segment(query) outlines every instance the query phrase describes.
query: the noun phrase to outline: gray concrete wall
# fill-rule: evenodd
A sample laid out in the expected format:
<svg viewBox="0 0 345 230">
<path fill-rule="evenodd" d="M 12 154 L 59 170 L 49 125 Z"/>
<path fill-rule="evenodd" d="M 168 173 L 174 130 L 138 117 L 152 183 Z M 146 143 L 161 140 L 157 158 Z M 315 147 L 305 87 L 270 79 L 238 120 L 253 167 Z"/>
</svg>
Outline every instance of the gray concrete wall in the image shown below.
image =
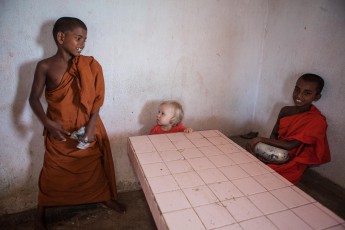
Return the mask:
<svg viewBox="0 0 345 230">
<path fill-rule="evenodd" d="M 312 169 L 341 186 L 345 188 L 345 171 L 343 165 L 345 161 L 344 144 L 345 121 L 344 117 L 345 111 L 345 77 L 345 1 L 306 1 L 275 1 L 269 1 L 268 8 L 268 17 L 265 31 L 265 38 L 261 68 L 261 73 L 255 111 L 255 123 L 257 128 L 262 134 L 269 136 L 281 107 L 285 105 L 292 105 L 292 92 L 299 76 L 307 72 L 318 74 L 324 78 L 325 84 L 321 99 L 314 104 L 323 112 L 328 122 L 328 137 L 332 158 L 331 162 Z"/>
<path fill-rule="evenodd" d="M 83 54 L 94 56 L 103 66 L 106 88 L 106 98 L 101 114 L 111 141 L 117 176 L 118 187 L 120 191 L 138 188 L 136 179 L 127 156 L 127 136 L 147 134 L 155 122 L 155 115 L 162 100 L 173 99 L 180 101 L 185 109 L 185 124 L 197 130 L 208 129 L 218 129 L 227 134 L 238 134 L 247 129 L 252 118 L 257 85 L 247 83 L 256 81 L 259 76 L 261 49 L 264 37 L 264 26 L 267 10 L 267 1 L 211 1 L 207 0 L 171 1 L 152 0 L 142 1 L 94 1 L 90 0 L 76 1 L 20 1 L 12 0 L 0 2 L 0 26 L 1 110 L 0 189 L 1 213 L 11 213 L 34 207 L 36 203 L 38 177 L 43 159 L 43 149 L 42 126 L 32 112 L 27 101 L 37 61 L 54 54 L 56 50 L 51 33 L 52 27 L 56 19 L 62 16 L 73 16 L 81 19 L 88 25 L 88 39 Z"/>
<path fill-rule="evenodd" d="M 344 171 L 340 165 L 344 158 L 341 151 L 344 147 L 342 140 L 344 105 L 340 103 L 344 98 L 344 81 L 341 75 L 344 71 L 344 4 L 340 1 L 270 1 L 266 0 L 228 1 L 194 0 L 182 1 L 139 0 L 125 1 L 88 0 L 76 1 L 0 1 L 0 110 L 1 114 L 0 145 L 0 214 L 17 212 L 36 206 L 37 182 L 43 159 L 43 149 L 42 126 L 32 112 L 27 101 L 36 64 L 39 60 L 53 55 L 56 51 L 51 32 L 54 21 L 61 16 L 73 16 L 81 19 L 88 25 L 88 40 L 83 54 L 93 56 L 102 64 L 106 82 L 106 98 L 101 114 L 111 141 L 117 176 L 118 187 L 120 191 L 136 189 L 138 185 L 127 156 L 127 136 L 147 134 L 154 123 L 158 104 L 163 100 L 170 99 L 178 100 L 184 105 L 186 117 L 184 123 L 196 130 L 218 129 L 228 135 L 235 135 L 256 129 L 262 134 L 269 134 L 280 106 L 291 102 L 291 90 L 298 75 L 306 71 L 319 73 L 326 78 L 326 87 L 321 100 L 317 104 L 329 120 L 329 133 L 333 162 L 319 168 L 320 172 L 344 187 Z"/>
</svg>

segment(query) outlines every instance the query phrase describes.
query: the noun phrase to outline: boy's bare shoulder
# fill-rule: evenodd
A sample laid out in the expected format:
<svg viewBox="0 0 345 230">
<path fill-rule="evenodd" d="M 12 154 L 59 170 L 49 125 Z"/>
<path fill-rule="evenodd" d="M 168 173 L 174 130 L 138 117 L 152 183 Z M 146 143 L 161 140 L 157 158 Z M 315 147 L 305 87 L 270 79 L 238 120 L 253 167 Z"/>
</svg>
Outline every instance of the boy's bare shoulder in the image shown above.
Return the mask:
<svg viewBox="0 0 345 230">
<path fill-rule="evenodd" d="M 36 67 L 37 69 L 46 70 L 46 71 L 52 66 L 55 61 L 55 60 L 54 56 L 47 58 L 42 60 L 37 63 L 37 67 Z"/>
<path fill-rule="evenodd" d="M 281 111 L 284 112 L 294 111 L 295 110 L 295 106 L 285 106 L 281 108 Z"/>
<path fill-rule="evenodd" d="M 283 107 L 282 107 L 279 114 L 279 118 L 280 118 L 294 114 L 296 109 L 295 110 L 295 106 L 285 106 Z"/>
</svg>

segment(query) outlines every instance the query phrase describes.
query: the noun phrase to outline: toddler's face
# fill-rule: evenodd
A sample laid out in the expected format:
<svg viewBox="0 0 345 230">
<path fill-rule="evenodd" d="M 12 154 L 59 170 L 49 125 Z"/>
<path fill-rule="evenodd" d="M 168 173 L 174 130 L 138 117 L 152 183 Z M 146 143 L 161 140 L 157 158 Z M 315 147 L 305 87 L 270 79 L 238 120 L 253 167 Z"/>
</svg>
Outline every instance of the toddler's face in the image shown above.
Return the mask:
<svg viewBox="0 0 345 230">
<path fill-rule="evenodd" d="M 171 121 L 174 116 L 174 108 L 169 105 L 165 104 L 164 104 L 160 106 L 157 116 L 157 124 L 165 126 L 171 124 Z"/>
</svg>

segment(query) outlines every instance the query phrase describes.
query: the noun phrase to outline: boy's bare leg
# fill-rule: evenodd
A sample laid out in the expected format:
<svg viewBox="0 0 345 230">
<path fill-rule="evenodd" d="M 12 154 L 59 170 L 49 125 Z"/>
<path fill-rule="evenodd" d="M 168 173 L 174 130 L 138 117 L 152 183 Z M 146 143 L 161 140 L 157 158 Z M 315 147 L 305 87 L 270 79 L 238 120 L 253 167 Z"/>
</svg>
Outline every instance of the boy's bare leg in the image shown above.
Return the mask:
<svg viewBox="0 0 345 230">
<path fill-rule="evenodd" d="M 35 230 L 46 230 L 47 228 L 46 229 L 45 216 L 45 207 L 43 206 L 38 205 L 37 210 L 37 212 L 35 222 Z"/>
<path fill-rule="evenodd" d="M 112 209 L 117 212 L 123 214 L 126 212 L 126 207 L 122 204 L 115 200 L 110 199 L 110 200 L 103 202 L 104 205 L 109 208 Z"/>
</svg>

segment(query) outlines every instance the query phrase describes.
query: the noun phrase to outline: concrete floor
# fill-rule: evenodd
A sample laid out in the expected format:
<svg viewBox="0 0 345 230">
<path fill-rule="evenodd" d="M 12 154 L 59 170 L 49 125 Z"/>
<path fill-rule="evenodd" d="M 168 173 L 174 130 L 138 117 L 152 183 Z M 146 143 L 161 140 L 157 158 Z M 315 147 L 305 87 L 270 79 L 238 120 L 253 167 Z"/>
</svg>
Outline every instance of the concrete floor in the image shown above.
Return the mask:
<svg viewBox="0 0 345 230">
<path fill-rule="evenodd" d="M 76 206 L 53 208 L 47 209 L 47 224 L 49 230 L 72 230 L 76 229 L 91 230 L 95 229 L 102 230 L 110 229 L 115 230 L 155 230 L 156 227 L 143 193 L 141 190 L 122 193 L 119 194 L 119 201 L 127 206 L 127 212 L 123 215 L 119 214 L 114 211 L 110 210 L 99 204 L 92 204 Z M 345 190 L 312 170 L 308 169 L 298 187 L 305 191 L 315 199 L 345 220 Z M 20 213 L 8 215 L 0 216 L 0 230 L 27 230 L 34 229 L 34 221 L 35 209 Z M 241 146 L 245 146 L 247 140 L 239 137 L 230 137 Z"/>
<path fill-rule="evenodd" d="M 47 210 L 46 216 L 47 226 L 49 230 L 95 230 L 93 229 L 102 230 L 110 229 L 113 230 L 134 230 L 138 229 L 143 230 L 152 230 L 157 228 L 152 217 L 143 192 L 140 190 L 138 191 L 134 191 L 122 193 L 119 194 L 119 201 L 127 206 L 127 210 L 125 214 L 119 214 L 116 212 L 107 208 L 100 204 L 93 204 L 65 207 L 51 208 Z M 34 225 L 35 209 L 20 213 L 2 216 L 0 218 L 0 230 L 29 230 L 34 229 Z"/>
</svg>

